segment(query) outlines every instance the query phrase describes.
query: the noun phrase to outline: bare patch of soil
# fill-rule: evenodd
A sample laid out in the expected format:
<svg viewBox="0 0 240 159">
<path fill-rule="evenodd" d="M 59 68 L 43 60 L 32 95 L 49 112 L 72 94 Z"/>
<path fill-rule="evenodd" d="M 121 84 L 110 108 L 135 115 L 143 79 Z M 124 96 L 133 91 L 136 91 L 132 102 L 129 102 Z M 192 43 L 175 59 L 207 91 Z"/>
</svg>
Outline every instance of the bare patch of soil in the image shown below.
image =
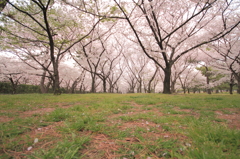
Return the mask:
<svg viewBox="0 0 240 159">
<path fill-rule="evenodd" d="M 117 114 L 115 114 L 108 116 L 108 119 L 117 118 L 121 116 L 127 115 L 128 114 L 119 113 Z"/>
<path fill-rule="evenodd" d="M 41 108 L 39 109 L 33 110 L 22 112 L 19 113 L 19 112 L 15 111 L 13 112 L 18 113 L 21 115 L 19 117 L 23 118 L 26 117 L 30 117 L 34 115 L 40 115 L 54 111 L 57 108 Z M 80 103 L 76 103 L 72 105 L 71 104 L 57 103 L 55 104 L 57 105 L 61 108 L 66 109 L 78 104 Z M 14 118 L 10 118 L 5 116 L 0 116 L 0 122 L 8 122 L 14 120 Z M 3 112 L 8 112 L 6 111 L 0 111 Z"/>
<path fill-rule="evenodd" d="M 240 130 L 240 113 L 235 111 L 237 110 L 235 109 L 234 108 L 234 113 L 230 114 L 225 114 L 221 111 L 215 111 L 215 114 L 217 114 L 217 118 L 222 119 L 224 119 L 228 121 L 227 124 L 229 127 L 229 128 L 233 128 L 238 129 Z"/>
<path fill-rule="evenodd" d="M 182 109 L 178 107 L 174 107 L 175 112 L 176 111 L 188 113 L 186 114 L 181 114 L 179 115 L 179 114 L 175 116 L 180 116 L 180 117 L 183 116 L 187 116 L 191 115 L 197 118 L 201 117 L 200 116 L 200 114 L 191 109 Z"/>
<path fill-rule="evenodd" d="M 107 135 L 102 134 L 98 134 L 93 136 L 92 135 L 92 139 L 89 146 L 88 146 L 86 150 L 85 148 L 82 152 L 83 156 L 82 159 L 94 159 L 98 158 L 103 159 L 112 159 L 118 156 L 114 153 L 121 147 L 118 145 L 117 145 L 116 141 L 112 139 L 109 139 Z"/>
<path fill-rule="evenodd" d="M 21 117 L 27 117 L 31 116 L 35 114 L 43 114 L 54 111 L 56 109 L 54 108 L 42 108 L 40 109 L 39 109 L 31 111 L 26 111 L 21 114 Z"/>
<path fill-rule="evenodd" d="M 81 103 L 78 102 L 78 103 L 71 104 L 67 103 L 57 103 L 55 104 L 62 108 L 69 108 L 73 106 L 81 104 Z"/>
<path fill-rule="evenodd" d="M 10 118 L 6 116 L 1 116 L 0 118 L 0 122 L 8 122 L 14 120 L 14 118 Z"/>
<path fill-rule="evenodd" d="M 188 113 L 192 113 L 194 111 L 191 109 L 180 109 L 179 107 L 175 107 L 174 110 L 176 111 L 180 111 Z"/>
<path fill-rule="evenodd" d="M 226 108 L 224 109 L 233 113 L 239 113 L 240 112 L 240 108 Z"/>
<path fill-rule="evenodd" d="M 30 111 L 26 111 L 22 113 L 21 117 L 27 117 L 31 116 L 35 114 L 41 114 L 39 115 L 51 112 L 55 110 L 57 108 L 40 108 L 42 109 L 38 109 Z M 61 108 L 66 109 L 72 107 L 73 105 L 61 103 L 56 103 L 56 105 L 57 105 Z"/>
</svg>

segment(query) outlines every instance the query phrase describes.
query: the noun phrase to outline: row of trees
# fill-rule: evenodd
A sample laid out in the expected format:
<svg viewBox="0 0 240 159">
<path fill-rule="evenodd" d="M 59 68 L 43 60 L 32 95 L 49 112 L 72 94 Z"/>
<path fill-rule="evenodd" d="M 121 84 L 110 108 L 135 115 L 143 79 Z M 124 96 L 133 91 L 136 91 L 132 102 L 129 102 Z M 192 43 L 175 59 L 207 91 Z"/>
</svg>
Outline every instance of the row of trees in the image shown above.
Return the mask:
<svg viewBox="0 0 240 159">
<path fill-rule="evenodd" d="M 123 54 L 109 61 L 96 59 L 90 63 L 86 63 L 79 66 L 79 64 L 72 65 L 73 61 L 70 65 L 68 60 L 62 61 L 59 67 L 60 81 L 61 91 L 65 93 L 85 93 L 90 92 L 131 93 L 148 93 L 161 92 L 162 88 L 161 81 L 163 80 L 164 74 L 159 68 L 144 55 L 138 57 L 133 61 L 133 57 L 128 59 L 127 60 Z M 187 60 L 183 62 L 179 61 L 174 67 L 174 71 L 171 82 L 171 92 L 182 91 L 185 93 L 191 91 L 195 92 L 204 91 L 210 93 L 214 90 L 229 90 L 230 80 L 231 75 L 229 75 L 229 71 L 224 71 L 205 65 L 205 63 L 200 64 L 192 58 L 191 61 Z M 39 85 L 42 93 L 47 93 L 52 92 L 53 84 L 50 77 L 46 78 L 43 78 L 41 69 L 38 71 L 15 58 L 1 56 L 1 61 L 0 66 L 1 72 L 0 81 L 9 83 L 11 84 L 3 84 L 4 87 L 8 86 L 9 88 L 1 88 L 1 93 L 9 93 L 10 91 L 13 93 L 23 92 L 27 93 L 29 91 L 20 91 L 24 88 L 29 89 L 25 87 L 21 85 Z M 91 67 L 95 66 L 95 70 L 91 71 Z M 106 67 L 108 61 L 110 66 Z M 33 90 L 39 92 L 38 88 Z M 32 86 L 28 88 L 32 89 Z"/>
<path fill-rule="evenodd" d="M 231 91 L 236 82 L 238 87 L 238 93 L 240 93 L 240 65 L 239 32 L 240 14 L 239 10 L 240 2 L 236 0 L 214 0 L 160 1 L 154 0 L 150 1 L 142 0 L 122 1 L 114 0 L 110 2 L 102 0 L 91 1 L 65 0 L 40 0 L 18 1 L 5 0 L 0 4 L 1 14 L 1 54 L 6 54 L 0 58 L 1 76 L 2 81 L 10 80 L 15 86 L 22 80 L 26 78 L 29 84 L 40 85 L 41 93 L 46 93 L 51 86 L 56 94 L 62 93 L 60 87 L 64 87 L 72 93 L 77 89 L 82 92 L 86 91 L 95 92 L 99 91 L 106 92 L 154 92 L 173 93 L 180 87 L 185 92 L 191 88 L 198 88 L 205 87 L 210 94 L 212 88 L 227 82 L 231 87 Z"/>
</svg>

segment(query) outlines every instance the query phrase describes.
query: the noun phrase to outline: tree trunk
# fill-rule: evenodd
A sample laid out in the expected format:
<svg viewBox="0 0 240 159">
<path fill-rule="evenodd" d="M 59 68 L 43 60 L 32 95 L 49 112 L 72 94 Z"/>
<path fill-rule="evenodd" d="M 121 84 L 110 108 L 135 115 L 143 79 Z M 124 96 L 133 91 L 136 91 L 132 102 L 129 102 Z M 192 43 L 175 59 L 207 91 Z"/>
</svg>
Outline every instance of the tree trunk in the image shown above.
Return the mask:
<svg viewBox="0 0 240 159">
<path fill-rule="evenodd" d="M 164 76 L 163 87 L 163 94 L 171 94 L 171 89 L 170 85 L 171 81 L 171 67 L 167 68 L 164 69 L 165 78 Z"/>
<path fill-rule="evenodd" d="M 44 70 L 42 75 L 40 83 L 40 87 L 41 93 L 47 93 L 47 88 L 45 86 L 46 72 L 46 70 Z"/>
<path fill-rule="evenodd" d="M 233 94 L 233 86 L 235 85 L 230 83 L 229 85 L 230 85 L 229 93 L 232 94 Z"/>
<path fill-rule="evenodd" d="M 238 90 L 237 88 L 237 93 L 240 94 L 240 77 L 239 75 L 237 82 L 238 82 L 237 84 Z"/>
<path fill-rule="evenodd" d="M 53 91 L 54 95 L 59 95 L 61 94 L 60 85 L 60 80 L 58 68 L 58 62 L 52 60 L 53 68 L 53 74 L 51 78 L 52 78 L 53 84 Z"/>
<path fill-rule="evenodd" d="M 129 81 L 128 84 L 129 86 L 128 93 L 134 93 L 135 92 L 136 82 L 135 83 L 134 79 L 131 79 L 130 83 Z"/>
<path fill-rule="evenodd" d="M 148 85 L 147 93 L 151 93 L 151 82 L 149 82 Z"/>
<path fill-rule="evenodd" d="M 78 79 L 76 79 L 73 83 L 71 87 L 70 92 L 71 94 L 75 93 L 75 90 L 78 83 Z"/>
<path fill-rule="evenodd" d="M 14 82 L 12 76 L 10 75 L 9 79 L 11 83 L 12 87 L 12 94 L 16 94 L 17 93 L 17 89 L 19 82 L 19 80 L 23 77 L 21 76 L 15 81 L 17 82 Z"/>
<path fill-rule="evenodd" d="M 16 94 L 17 86 L 17 84 L 15 84 L 11 76 L 9 79 L 11 83 L 12 87 L 12 94 Z"/>
<path fill-rule="evenodd" d="M 96 91 L 95 87 L 96 75 L 95 74 L 91 74 L 92 80 L 91 89 L 91 93 L 95 93 Z"/>
<path fill-rule="evenodd" d="M 211 94 L 211 89 L 209 87 L 210 80 L 208 75 L 206 78 L 207 78 L 207 87 L 208 85 L 207 92 L 209 94 Z"/>
<path fill-rule="evenodd" d="M 54 75 L 53 79 L 54 77 L 53 83 L 53 87 L 54 95 L 60 95 L 61 94 L 60 85 L 60 80 L 58 68 L 58 61 L 54 61 L 56 62 L 53 62 Z"/>
<path fill-rule="evenodd" d="M 229 92 L 231 93 L 229 94 L 233 94 L 233 90 L 234 82 L 234 77 L 232 73 L 231 77 L 229 86 L 230 86 Z"/>
<path fill-rule="evenodd" d="M 155 78 L 158 71 L 158 67 L 156 65 L 156 69 L 153 75 L 148 84 L 148 87 L 147 92 L 150 93 L 152 92 L 152 86 L 151 85 L 154 79 Z"/>
<path fill-rule="evenodd" d="M 139 85 L 137 89 L 137 93 L 142 93 L 142 80 L 140 80 L 139 83 Z"/>
<path fill-rule="evenodd" d="M 56 55 L 55 52 L 54 48 L 55 46 L 53 38 L 52 31 L 52 30 L 49 24 L 47 12 L 48 11 L 48 7 L 44 8 L 41 8 L 43 13 L 43 16 L 46 28 L 46 33 L 47 31 L 48 36 L 50 51 L 50 55 L 53 68 L 53 75 L 51 76 L 53 83 L 53 87 L 54 95 L 59 95 L 61 94 L 60 85 L 60 80 L 58 66 L 59 68 L 59 56 L 58 54 L 56 58 L 55 55 Z"/>
<path fill-rule="evenodd" d="M 171 87 L 170 85 L 171 89 L 171 93 L 175 93 L 176 92 L 175 88 L 176 80 L 175 80 L 171 82 Z"/>
<path fill-rule="evenodd" d="M 55 77 L 53 84 L 53 87 L 54 95 L 60 95 L 61 93 L 60 86 L 59 75 L 57 74 L 54 75 Z"/>
<path fill-rule="evenodd" d="M 185 83 L 183 83 L 180 77 L 179 78 L 181 85 L 181 86 L 183 90 L 184 94 L 186 94 L 186 88 Z"/>
<path fill-rule="evenodd" d="M 103 83 L 103 92 L 106 93 L 107 92 L 106 85 L 106 79 L 104 78 L 102 79 Z"/>
</svg>

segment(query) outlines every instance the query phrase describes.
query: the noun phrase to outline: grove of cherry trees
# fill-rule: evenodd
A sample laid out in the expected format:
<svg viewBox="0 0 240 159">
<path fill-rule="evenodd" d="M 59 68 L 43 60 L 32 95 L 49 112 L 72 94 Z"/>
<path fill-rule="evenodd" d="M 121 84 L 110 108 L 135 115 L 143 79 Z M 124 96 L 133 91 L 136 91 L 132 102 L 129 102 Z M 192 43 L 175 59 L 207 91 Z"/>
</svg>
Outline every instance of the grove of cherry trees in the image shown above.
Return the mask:
<svg viewBox="0 0 240 159">
<path fill-rule="evenodd" d="M 61 87 L 69 93 L 82 92 L 137 93 L 150 93 L 159 92 L 170 94 L 179 91 L 185 92 L 203 90 L 210 94 L 214 89 L 220 91 L 227 88 L 231 94 L 235 87 L 240 94 L 240 0 L 235 0 L 0 0 L 0 82 L 9 82 L 15 90 L 19 84 L 38 85 L 42 93 L 48 93 L 50 87 L 55 94 L 61 94 Z"/>
</svg>

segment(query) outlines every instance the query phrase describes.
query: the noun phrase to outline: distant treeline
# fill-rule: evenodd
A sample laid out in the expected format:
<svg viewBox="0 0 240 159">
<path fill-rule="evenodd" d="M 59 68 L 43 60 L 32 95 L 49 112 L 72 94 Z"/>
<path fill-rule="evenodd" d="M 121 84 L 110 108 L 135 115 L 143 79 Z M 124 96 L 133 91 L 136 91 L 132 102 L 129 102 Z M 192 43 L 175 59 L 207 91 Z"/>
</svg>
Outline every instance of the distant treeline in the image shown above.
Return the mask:
<svg viewBox="0 0 240 159">
<path fill-rule="evenodd" d="M 21 84 L 17 86 L 16 91 L 17 92 L 14 92 L 12 84 L 7 82 L 0 82 L 0 93 L 3 94 L 13 94 L 13 92 L 18 94 L 27 93 L 40 93 L 40 87 L 35 85 L 29 85 Z"/>
<path fill-rule="evenodd" d="M 0 94 L 12 94 L 37 93 L 41 93 L 40 86 L 36 85 L 32 85 L 20 84 L 16 86 L 15 84 L 14 88 L 10 82 L 0 82 Z M 213 93 L 229 92 L 229 85 L 228 83 L 224 83 L 219 86 L 212 88 L 211 91 Z M 205 93 L 206 91 L 207 90 L 202 88 L 198 87 L 200 88 L 187 88 L 185 91 L 185 93 Z M 70 93 L 70 91 L 69 90 L 65 88 L 61 88 L 61 93 Z M 53 89 L 51 88 L 50 87 L 46 93 L 53 93 Z M 73 92 L 76 93 L 91 93 L 87 91 L 82 92 L 78 91 Z M 235 84 L 232 91 L 236 92 L 237 88 Z M 184 93 L 184 91 L 182 90 L 178 90 L 177 93 Z M 102 92 L 97 92 L 100 93 Z"/>
<path fill-rule="evenodd" d="M 22 94 L 27 93 L 25 94 L 30 93 L 41 93 L 40 86 L 36 85 L 32 85 L 20 84 L 16 86 L 15 84 L 14 86 L 9 82 L 0 82 L 0 94 Z M 61 92 L 64 93 L 69 93 L 66 89 L 62 88 L 61 87 Z M 53 89 L 51 88 L 49 88 L 47 93 L 53 93 Z M 81 92 L 75 92 L 78 93 L 83 93 Z"/>
</svg>

